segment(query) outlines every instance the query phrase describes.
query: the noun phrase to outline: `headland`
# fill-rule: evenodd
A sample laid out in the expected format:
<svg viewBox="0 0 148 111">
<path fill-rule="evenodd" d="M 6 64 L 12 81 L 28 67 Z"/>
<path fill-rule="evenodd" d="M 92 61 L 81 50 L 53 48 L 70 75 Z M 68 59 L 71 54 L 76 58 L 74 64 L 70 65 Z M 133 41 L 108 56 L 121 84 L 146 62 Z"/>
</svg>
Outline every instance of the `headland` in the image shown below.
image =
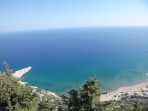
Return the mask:
<svg viewBox="0 0 148 111">
<path fill-rule="evenodd" d="M 32 68 L 30 65 L 29 67 L 21 69 L 22 70 L 15 71 L 12 75 L 17 78 L 19 79 L 20 78 L 25 74 L 31 70 Z"/>
</svg>

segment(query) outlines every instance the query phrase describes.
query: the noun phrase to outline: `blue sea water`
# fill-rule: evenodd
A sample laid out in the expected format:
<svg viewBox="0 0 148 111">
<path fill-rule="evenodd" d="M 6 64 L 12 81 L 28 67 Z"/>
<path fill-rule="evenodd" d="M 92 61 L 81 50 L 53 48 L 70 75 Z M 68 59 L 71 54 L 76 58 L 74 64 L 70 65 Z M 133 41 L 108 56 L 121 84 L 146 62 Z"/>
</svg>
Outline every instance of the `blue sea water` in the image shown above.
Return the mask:
<svg viewBox="0 0 148 111">
<path fill-rule="evenodd" d="M 25 67 L 32 66 L 32 70 L 22 78 L 22 81 L 26 81 L 30 85 L 34 85 L 47 90 L 53 91 L 59 93 L 68 91 L 72 88 L 76 88 L 82 85 L 84 81 L 90 77 L 95 76 L 101 80 L 102 86 L 102 90 L 113 90 L 121 86 L 125 86 L 130 85 L 148 80 L 147 72 L 148 74 L 148 28 L 121 28 L 115 27 L 117 28 L 90 28 L 68 29 L 46 30 L 36 31 L 4 33 L 0 33 L 0 63 L 2 64 L 3 61 L 7 61 L 13 70 L 18 70 Z M 0 70 L 3 70 L 2 65 L 1 66 Z"/>
</svg>

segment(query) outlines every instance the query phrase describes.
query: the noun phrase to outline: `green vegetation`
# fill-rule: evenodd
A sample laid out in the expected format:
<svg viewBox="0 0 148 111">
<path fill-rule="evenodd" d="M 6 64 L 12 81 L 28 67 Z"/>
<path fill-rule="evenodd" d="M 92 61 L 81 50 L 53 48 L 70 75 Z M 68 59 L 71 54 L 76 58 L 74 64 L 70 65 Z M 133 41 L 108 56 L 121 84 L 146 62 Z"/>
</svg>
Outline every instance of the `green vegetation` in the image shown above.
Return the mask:
<svg viewBox="0 0 148 111">
<path fill-rule="evenodd" d="M 7 64 L 5 63 L 6 72 L 0 74 L 0 111 L 27 111 L 32 110 L 30 111 L 35 111 L 36 108 L 39 101 L 36 93 L 33 93 L 32 89 L 26 86 L 21 85 L 19 82 L 19 80 L 11 76 L 12 73 L 11 72 L 8 68 L 9 68 Z"/>
<path fill-rule="evenodd" d="M 103 109 L 101 103 L 99 99 L 100 95 L 100 85 L 99 81 L 95 78 L 91 78 L 91 79 L 86 81 L 82 87 L 80 91 L 76 90 L 77 89 L 72 89 L 72 90 L 68 92 L 68 96 L 62 96 L 63 98 L 63 100 L 67 106 L 68 111 L 102 111 Z"/>
<path fill-rule="evenodd" d="M 134 110 L 137 111 L 141 111 L 141 107 L 139 102 L 137 101 L 136 101 L 134 106 Z"/>
<path fill-rule="evenodd" d="M 101 85 L 99 81 L 95 78 L 92 78 L 86 81 L 85 82 L 82 86 L 80 90 L 74 89 L 70 90 L 67 95 L 64 95 L 60 97 L 59 98 L 48 94 L 43 93 L 46 91 L 39 89 L 36 90 L 28 86 L 23 86 L 25 85 L 20 84 L 19 80 L 13 77 L 12 74 L 12 70 L 10 70 L 8 64 L 5 62 L 4 64 L 6 71 L 2 73 L 1 71 L 0 76 L 0 111 L 148 111 L 148 99 L 146 98 L 135 98 L 137 97 L 129 98 L 125 98 L 118 101 L 114 101 L 102 102 L 100 100 L 101 91 L 100 89 Z"/>
</svg>

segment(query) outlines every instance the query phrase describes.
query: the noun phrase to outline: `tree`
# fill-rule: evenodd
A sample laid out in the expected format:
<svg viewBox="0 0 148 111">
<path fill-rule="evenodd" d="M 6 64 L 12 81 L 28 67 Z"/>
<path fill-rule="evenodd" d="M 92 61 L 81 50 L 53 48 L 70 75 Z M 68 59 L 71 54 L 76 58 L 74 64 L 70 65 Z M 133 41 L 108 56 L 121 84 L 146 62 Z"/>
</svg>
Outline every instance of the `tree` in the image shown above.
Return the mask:
<svg viewBox="0 0 148 111">
<path fill-rule="evenodd" d="M 68 98 L 67 96 L 63 96 L 63 101 L 65 101 L 65 104 L 69 105 L 68 106 L 68 111 L 101 111 L 103 110 L 100 100 L 100 87 L 101 85 L 99 81 L 95 78 L 91 78 L 91 79 L 86 81 L 82 87 L 80 91 L 75 90 L 77 89 L 72 89 L 72 90 L 68 92 Z"/>
<path fill-rule="evenodd" d="M 33 91 L 30 87 L 26 86 L 20 84 L 19 80 L 13 77 L 11 72 L 7 63 L 5 61 L 4 65 L 6 69 L 5 68 L 6 72 L 3 74 L 4 73 L 0 73 L 0 111 L 25 111 L 23 110 L 28 111 L 35 111 L 38 106 L 38 97 L 36 93 L 34 92 Z"/>
<path fill-rule="evenodd" d="M 81 111 L 102 111 L 102 106 L 100 100 L 100 89 L 101 85 L 99 81 L 95 78 L 91 78 L 91 79 L 86 81 L 82 87 L 81 91 L 80 92 L 80 97 L 82 102 L 81 105 Z"/>
<path fill-rule="evenodd" d="M 9 68 L 9 64 L 5 61 L 3 63 L 5 70 L 5 74 L 10 76 L 12 73 L 12 69 Z"/>
<path fill-rule="evenodd" d="M 57 98 L 53 97 L 55 96 L 51 96 L 45 95 L 47 96 L 42 97 L 42 99 L 39 104 L 38 111 L 60 111 L 58 110 L 59 108 L 59 104 L 61 101 Z"/>
<path fill-rule="evenodd" d="M 70 97 L 69 98 L 68 107 L 68 111 L 79 111 L 80 109 L 80 100 L 79 93 L 76 89 L 72 89 L 72 90 L 68 92 L 68 93 Z"/>
<path fill-rule="evenodd" d="M 140 103 L 137 101 L 136 100 L 134 107 L 134 111 L 142 111 L 142 109 Z"/>
</svg>

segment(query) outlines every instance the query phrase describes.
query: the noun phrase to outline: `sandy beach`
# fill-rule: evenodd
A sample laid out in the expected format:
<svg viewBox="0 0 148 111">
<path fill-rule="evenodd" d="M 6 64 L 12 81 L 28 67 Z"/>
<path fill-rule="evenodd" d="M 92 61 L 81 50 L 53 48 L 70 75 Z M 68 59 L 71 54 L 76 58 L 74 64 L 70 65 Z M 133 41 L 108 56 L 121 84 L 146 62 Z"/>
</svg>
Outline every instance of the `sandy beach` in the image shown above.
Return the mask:
<svg viewBox="0 0 148 111">
<path fill-rule="evenodd" d="M 122 87 L 114 91 L 104 94 L 102 94 L 100 98 L 102 102 L 103 101 L 118 100 L 126 96 L 142 96 L 140 97 L 144 96 L 148 97 L 148 82 L 144 82 L 144 83 L 137 84 L 132 86 L 124 87 Z"/>
</svg>

